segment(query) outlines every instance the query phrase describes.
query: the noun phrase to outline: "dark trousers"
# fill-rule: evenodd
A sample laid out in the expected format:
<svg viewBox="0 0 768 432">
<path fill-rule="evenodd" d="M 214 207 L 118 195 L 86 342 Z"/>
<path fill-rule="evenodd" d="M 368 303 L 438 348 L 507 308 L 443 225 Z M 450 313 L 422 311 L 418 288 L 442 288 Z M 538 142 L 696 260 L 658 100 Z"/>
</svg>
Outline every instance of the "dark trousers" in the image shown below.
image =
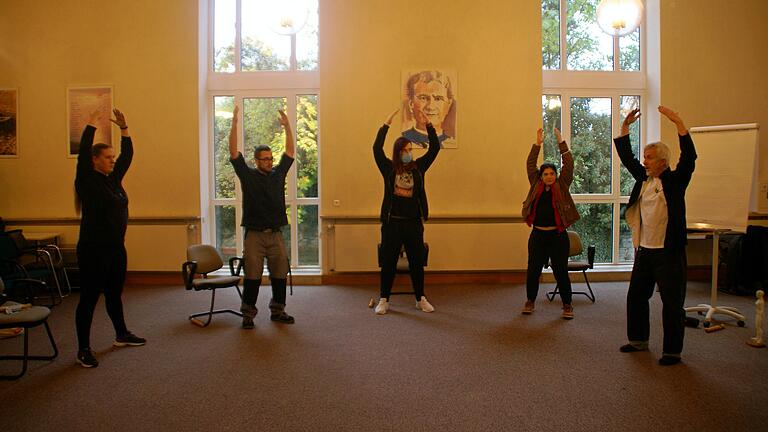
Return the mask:
<svg viewBox="0 0 768 432">
<path fill-rule="evenodd" d="M 528 261 L 526 287 L 528 300 L 535 301 L 539 288 L 539 281 L 543 267 L 548 261 L 552 268 L 554 276 L 558 285 L 560 294 L 563 304 L 571 304 L 572 298 L 571 282 L 568 273 L 567 266 L 570 244 L 567 232 L 558 232 L 557 230 L 547 231 L 538 230 L 534 228 L 530 235 L 528 245 Z"/>
<path fill-rule="evenodd" d="M 79 350 L 90 348 L 90 332 L 94 311 L 102 290 L 105 298 L 106 309 L 118 338 L 128 333 L 124 319 L 123 305 L 121 297 L 125 280 L 127 264 L 127 257 L 124 245 L 105 246 L 87 245 L 77 245 L 77 255 L 81 281 L 80 286 L 81 290 L 79 302 L 76 311 L 76 326 Z"/>
<path fill-rule="evenodd" d="M 242 296 L 242 302 L 249 306 L 255 307 L 258 297 L 260 289 L 260 280 L 246 279 L 245 278 Z M 272 288 L 272 302 L 283 305 L 286 305 L 286 295 L 287 279 L 281 279 L 271 278 Z"/>
<path fill-rule="evenodd" d="M 653 294 L 655 284 L 658 284 L 663 306 L 662 310 L 663 330 L 663 354 L 679 355 L 683 349 L 685 315 L 684 306 L 686 290 L 686 276 L 687 258 L 684 250 L 673 252 L 662 249 L 646 249 L 641 247 L 637 249 L 627 297 L 627 336 L 630 342 L 637 342 L 644 343 L 648 341 L 650 333 L 649 314 L 649 300 Z"/>
<path fill-rule="evenodd" d="M 381 231 L 382 235 L 381 250 L 380 297 L 389 299 L 395 276 L 397 261 L 402 247 L 404 246 L 409 265 L 409 270 L 415 296 L 418 301 L 424 294 L 424 256 L 423 225 L 420 219 L 391 219 L 389 222 L 382 224 Z"/>
</svg>

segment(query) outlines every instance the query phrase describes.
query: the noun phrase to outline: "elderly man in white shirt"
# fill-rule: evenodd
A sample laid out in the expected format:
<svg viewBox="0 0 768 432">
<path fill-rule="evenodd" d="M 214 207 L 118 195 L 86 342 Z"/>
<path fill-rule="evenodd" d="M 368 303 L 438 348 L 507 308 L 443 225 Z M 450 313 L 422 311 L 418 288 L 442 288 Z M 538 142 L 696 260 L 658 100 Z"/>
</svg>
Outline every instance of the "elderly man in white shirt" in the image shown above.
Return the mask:
<svg viewBox="0 0 768 432">
<path fill-rule="evenodd" d="M 658 284 L 663 306 L 662 315 L 664 336 L 662 356 L 658 364 L 666 366 L 680 363 L 683 345 L 685 313 L 683 307 L 685 298 L 687 261 L 685 249 L 686 245 L 685 192 L 693 173 L 697 156 L 693 142 L 683 121 L 677 113 L 666 107 L 659 106 L 658 111 L 676 125 L 680 146 L 680 158 L 674 170 L 669 167 L 669 149 L 664 143 L 658 142 L 645 146 L 643 163 L 633 156 L 629 135 L 629 127 L 641 116 L 638 109 L 631 111 L 622 124 L 620 136 L 613 140 L 622 163 L 636 181 L 627 206 L 625 217 L 632 231 L 633 246 L 637 249 L 627 297 L 627 331 L 628 343 L 620 347 L 620 352 L 629 353 L 647 350 L 650 333 L 649 312 L 649 301 L 654 291 L 654 286 Z"/>
</svg>

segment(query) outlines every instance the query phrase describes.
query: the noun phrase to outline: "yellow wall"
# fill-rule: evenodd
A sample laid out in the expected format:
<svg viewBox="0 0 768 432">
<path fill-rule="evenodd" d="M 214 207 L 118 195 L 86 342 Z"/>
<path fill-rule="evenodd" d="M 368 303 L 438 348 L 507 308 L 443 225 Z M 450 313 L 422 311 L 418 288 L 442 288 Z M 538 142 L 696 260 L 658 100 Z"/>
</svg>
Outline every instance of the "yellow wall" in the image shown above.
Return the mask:
<svg viewBox="0 0 768 432">
<path fill-rule="evenodd" d="M 20 88 L 19 137 L 20 159 L 0 159 L 0 182 L 3 186 L 0 213 L 4 218 L 49 218 L 74 217 L 73 186 L 75 159 L 67 158 L 66 87 L 109 84 L 114 86 L 114 105 L 124 111 L 134 140 L 135 158 L 124 183 L 129 196 L 131 216 L 186 216 L 199 214 L 197 62 L 197 5 L 187 0 L 126 0 L 112 1 L 84 0 L 76 1 L 0 1 L 0 88 L 15 87 Z"/>
<path fill-rule="evenodd" d="M 71 220 L 75 215 L 73 203 L 73 183 L 76 160 L 67 156 L 66 90 L 68 86 L 114 85 L 114 105 L 125 113 L 134 142 L 135 156 L 124 183 L 129 196 L 131 217 L 199 216 L 198 105 L 197 4 L 188 0 L 126 0 L 112 1 L 84 0 L 76 1 L 0 1 L 0 88 L 18 88 L 20 92 L 19 111 L 19 159 L 0 159 L 0 216 L 9 219 L 71 219 L 51 229 L 61 233 L 63 244 L 74 244 L 77 238 L 77 227 Z M 186 244 L 186 224 L 178 226 L 129 226 L 126 241 L 129 252 L 129 270 L 176 270 L 184 256 Z M 42 227 L 30 226 L 25 231 L 35 231 Z"/>
<path fill-rule="evenodd" d="M 433 216 L 517 216 L 527 188 L 523 163 L 540 121 L 541 62 L 540 53 L 539 2 L 453 0 L 430 6 L 403 0 L 321 0 L 321 177 L 322 215 L 335 218 L 377 216 L 383 188 L 371 154 L 372 139 L 385 116 L 398 106 L 401 69 L 431 67 L 457 70 L 458 149 L 443 151 L 426 178 Z M 0 159 L 0 216 L 7 218 L 73 218 L 72 188 L 75 160 L 66 158 L 66 86 L 114 84 L 116 106 L 125 110 L 137 148 L 134 163 L 125 181 L 132 217 L 199 216 L 198 4 L 192 0 L 155 0 L 2 1 L 0 7 L 0 88 L 20 88 L 20 159 Z M 764 76 L 768 60 L 766 53 L 768 2 L 757 0 L 728 4 L 713 0 L 661 1 L 661 101 L 683 113 L 690 126 L 750 122 L 768 125 L 768 99 Z M 526 227 L 519 223 L 477 224 L 464 222 L 427 225 L 427 239 L 436 244 L 429 264 L 439 269 L 474 268 L 465 263 L 486 263 L 492 267 L 524 268 Z M 127 242 L 133 270 L 174 270 L 190 236 L 175 226 L 160 240 L 157 226 L 131 226 Z M 370 237 L 370 248 L 360 249 L 358 235 L 347 231 L 350 245 L 336 245 L 336 260 L 358 269 L 370 269 L 377 235 L 375 218 L 359 230 Z M 761 133 L 761 178 L 768 182 L 768 133 Z M 484 248 L 466 248 L 471 257 L 461 255 L 451 241 L 467 243 L 480 238 Z M 150 254 L 158 240 L 166 243 L 159 261 Z M 674 129 L 662 122 L 662 138 L 674 141 Z M 61 228 L 67 244 L 76 240 L 76 231 Z M 398 124 L 396 120 L 386 146 L 390 149 Z M 326 246 L 334 234 L 323 227 Z"/>
<path fill-rule="evenodd" d="M 748 123 L 759 123 L 760 159 L 759 183 L 768 183 L 768 88 L 766 77 L 768 65 L 768 28 L 764 23 L 768 17 L 768 2 L 761 0 L 745 0 L 734 2 L 725 2 L 718 0 L 678 0 L 661 2 L 661 102 L 679 111 L 686 121 L 688 127 Z M 668 142 L 677 142 L 674 127 L 662 123 L 662 139 Z M 763 196 L 763 205 L 768 204 Z"/>
<path fill-rule="evenodd" d="M 525 176 L 525 159 L 541 122 L 540 6 L 538 2 L 502 1 L 488 2 L 479 8 L 476 1 L 456 0 L 430 6 L 403 0 L 380 0 L 364 1 L 322 0 L 321 5 L 321 157 L 322 215 L 332 218 L 378 216 L 383 192 L 382 180 L 372 157 L 372 144 L 377 131 L 389 113 L 399 107 L 402 69 L 435 68 L 457 71 L 458 149 L 444 149 L 426 176 L 431 216 L 500 217 L 518 216 L 529 185 Z M 520 237 L 518 224 L 427 223 L 424 236 L 433 246 L 428 267 L 432 270 L 476 270 L 524 268 L 524 240 L 515 245 L 507 240 Z M 379 223 L 374 219 L 359 225 L 333 227 L 324 224 L 326 271 L 375 270 Z M 398 119 L 392 125 L 384 150 L 389 153 L 400 126 Z"/>
<path fill-rule="evenodd" d="M 426 177 L 431 214 L 437 215 L 518 215 L 527 189 L 524 161 L 540 122 L 540 97 L 541 78 L 539 6 L 537 2 L 497 1 L 479 8 L 477 1 L 455 0 L 432 6 L 404 0 L 377 0 L 361 1 L 323 0 L 321 14 L 322 33 L 320 51 L 321 74 L 322 168 L 322 214 L 330 216 L 378 216 L 383 190 L 382 181 L 374 162 L 371 149 L 376 132 L 388 114 L 399 107 L 401 69 L 421 67 L 452 69 L 458 72 L 457 95 L 459 149 L 443 150 Z M 389 153 L 400 124 L 395 120 L 384 149 Z M 340 200 L 340 206 L 334 208 L 332 200 Z"/>
</svg>

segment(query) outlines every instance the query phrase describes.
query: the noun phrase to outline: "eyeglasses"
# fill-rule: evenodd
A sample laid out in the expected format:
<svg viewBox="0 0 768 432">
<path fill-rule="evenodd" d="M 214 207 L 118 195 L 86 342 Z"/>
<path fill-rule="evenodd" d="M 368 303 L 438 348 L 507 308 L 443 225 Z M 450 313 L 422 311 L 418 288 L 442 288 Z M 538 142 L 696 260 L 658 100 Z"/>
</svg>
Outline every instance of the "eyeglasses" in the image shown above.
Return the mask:
<svg viewBox="0 0 768 432">
<path fill-rule="evenodd" d="M 272 161 L 275 159 L 272 157 L 267 157 L 265 158 L 256 158 L 257 160 L 262 161 Z"/>
</svg>

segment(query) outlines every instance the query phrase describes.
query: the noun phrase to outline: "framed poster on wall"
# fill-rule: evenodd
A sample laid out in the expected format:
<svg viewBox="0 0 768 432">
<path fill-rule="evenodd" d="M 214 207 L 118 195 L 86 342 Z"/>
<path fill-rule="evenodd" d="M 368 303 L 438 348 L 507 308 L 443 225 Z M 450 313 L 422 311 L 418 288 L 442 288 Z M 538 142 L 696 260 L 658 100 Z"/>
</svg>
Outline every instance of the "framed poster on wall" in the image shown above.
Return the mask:
<svg viewBox="0 0 768 432">
<path fill-rule="evenodd" d="M 0 158 L 15 158 L 19 157 L 18 120 L 19 104 L 18 89 L 0 89 Z"/>
<path fill-rule="evenodd" d="M 67 153 L 68 157 L 77 157 L 82 132 L 93 116 L 97 128 L 93 143 L 101 143 L 112 145 L 112 129 L 110 120 L 112 112 L 113 100 L 113 86 L 90 86 L 88 87 L 68 87 L 67 92 L 67 124 L 68 134 Z"/>
</svg>

